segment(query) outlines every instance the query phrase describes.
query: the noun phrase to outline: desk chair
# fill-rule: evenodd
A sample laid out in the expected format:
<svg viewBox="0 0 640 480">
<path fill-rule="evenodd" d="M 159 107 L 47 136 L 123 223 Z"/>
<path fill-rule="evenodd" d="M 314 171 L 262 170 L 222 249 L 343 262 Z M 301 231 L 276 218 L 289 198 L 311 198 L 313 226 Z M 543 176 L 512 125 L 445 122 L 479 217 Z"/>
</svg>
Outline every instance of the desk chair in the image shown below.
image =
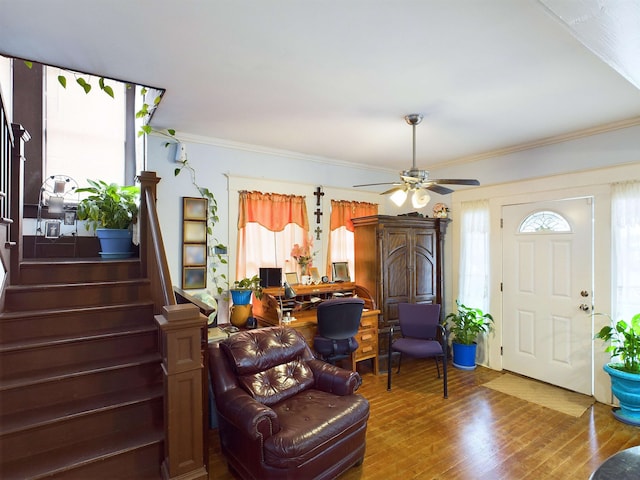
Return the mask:
<svg viewBox="0 0 640 480">
<path fill-rule="evenodd" d="M 321 302 L 317 309 L 317 333 L 314 339 L 314 349 L 325 362 L 332 363 L 344 358 L 351 358 L 352 370 L 355 370 L 355 363 L 353 355 L 359 346 L 355 337 L 359 329 L 364 303 L 363 299 L 350 297 L 351 298 L 337 298 Z"/>
<path fill-rule="evenodd" d="M 415 358 L 435 358 L 439 379 L 440 375 L 439 361 L 441 358 L 443 365 L 443 382 L 444 398 L 448 398 L 447 383 L 447 336 L 445 327 L 440 324 L 440 304 L 416 304 L 400 303 L 398 307 L 399 323 L 402 336 L 393 342 L 393 326 L 390 330 L 388 356 L 388 390 L 391 389 L 392 352 L 400 352 L 397 374 L 400 370 L 402 356 L 406 355 Z"/>
</svg>

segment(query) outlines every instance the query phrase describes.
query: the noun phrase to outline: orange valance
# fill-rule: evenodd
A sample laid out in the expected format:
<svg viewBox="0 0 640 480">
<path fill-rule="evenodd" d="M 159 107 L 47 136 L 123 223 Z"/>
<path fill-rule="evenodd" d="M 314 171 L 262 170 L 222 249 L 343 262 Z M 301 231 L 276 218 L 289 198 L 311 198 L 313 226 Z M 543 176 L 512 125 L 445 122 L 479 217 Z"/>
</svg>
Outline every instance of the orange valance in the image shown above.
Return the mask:
<svg viewBox="0 0 640 480">
<path fill-rule="evenodd" d="M 347 230 L 352 232 L 355 230 L 351 219 L 365 216 L 376 215 L 378 212 L 378 205 L 373 203 L 363 202 L 337 200 L 331 200 L 331 209 L 330 230 L 332 231 L 343 226 L 346 226 Z"/>
<path fill-rule="evenodd" d="M 282 231 L 287 224 L 295 223 L 308 232 L 309 227 L 305 198 L 304 196 L 288 195 L 273 193 L 263 193 L 259 192 L 239 191 L 238 230 L 242 229 L 249 223 L 255 222 L 272 231 Z"/>
</svg>

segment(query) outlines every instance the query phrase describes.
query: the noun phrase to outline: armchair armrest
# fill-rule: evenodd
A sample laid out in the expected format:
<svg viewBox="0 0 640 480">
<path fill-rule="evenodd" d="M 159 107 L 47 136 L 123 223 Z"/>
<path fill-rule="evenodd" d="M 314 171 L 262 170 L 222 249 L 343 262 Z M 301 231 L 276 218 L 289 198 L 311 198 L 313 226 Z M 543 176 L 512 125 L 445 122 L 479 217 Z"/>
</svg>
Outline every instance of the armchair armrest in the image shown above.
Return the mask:
<svg viewBox="0 0 640 480">
<path fill-rule="evenodd" d="M 245 392 L 238 388 L 234 388 L 222 394 L 218 408 L 218 414 L 222 416 L 236 427 L 239 431 L 246 432 L 253 441 L 260 437 L 267 438 L 278 432 L 280 428 L 276 413 L 269 407 L 258 402 Z M 220 405 L 225 405 L 221 409 Z"/>
<path fill-rule="evenodd" d="M 314 376 L 315 382 L 315 387 L 320 390 L 342 396 L 349 395 L 355 393 L 362 383 L 362 379 L 358 373 L 340 368 L 317 359 L 310 359 L 308 364 Z"/>
</svg>

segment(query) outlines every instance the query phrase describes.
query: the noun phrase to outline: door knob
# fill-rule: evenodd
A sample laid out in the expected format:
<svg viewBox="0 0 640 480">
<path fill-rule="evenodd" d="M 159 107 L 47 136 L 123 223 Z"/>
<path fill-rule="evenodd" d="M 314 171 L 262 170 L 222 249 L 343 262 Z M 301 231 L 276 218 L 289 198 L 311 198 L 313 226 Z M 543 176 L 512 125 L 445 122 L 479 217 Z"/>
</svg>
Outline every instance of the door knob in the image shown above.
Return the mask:
<svg viewBox="0 0 640 480">
<path fill-rule="evenodd" d="M 582 290 L 580 293 L 582 297 L 588 297 L 589 295 L 589 294 L 586 290 Z"/>
<path fill-rule="evenodd" d="M 586 312 L 590 310 L 590 307 L 586 304 L 582 304 L 578 307 L 582 310 Z"/>
</svg>

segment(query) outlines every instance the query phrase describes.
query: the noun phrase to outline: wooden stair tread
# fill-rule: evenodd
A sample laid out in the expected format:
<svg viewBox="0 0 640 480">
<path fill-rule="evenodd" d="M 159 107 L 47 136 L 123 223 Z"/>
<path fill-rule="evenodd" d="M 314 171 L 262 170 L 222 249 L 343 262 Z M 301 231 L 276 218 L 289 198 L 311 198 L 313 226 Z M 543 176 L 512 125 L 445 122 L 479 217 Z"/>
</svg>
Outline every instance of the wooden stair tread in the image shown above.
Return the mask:
<svg viewBox="0 0 640 480">
<path fill-rule="evenodd" d="M 79 366 L 47 369 L 40 370 L 37 374 L 32 374 L 27 376 L 20 374 L 13 377 L 9 374 L 0 385 L 0 392 L 13 388 L 19 388 L 37 383 L 48 382 L 56 382 L 72 376 L 86 375 L 107 370 L 113 370 L 142 364 L 159 362 L 161 358 L 159 353 L 146 354 L 122 357 L 117 359 L 109 359 L 93 362 L 86 362 Z"/>
<path fill-rule="evenodd" d="M 86 334 L 79 332 L 78 336 L 35 337 L 27 341 L 9 343 L 0 345 L 0 354 L 8 352 L 33 348 L 39 348 L 60 345 L 76 343 L 80 341 L 92 341 L 100 339 L 117 337 L 127 335 L 133 335 L 157 331 L 157 326 L 151 325 L 141 325 L 134 328 L 130 326 L 123 328 L 112 328 L 101 332 L 97 331 Z"/>
<path fill-rule="evenodd" d="M 7 288 L 7 292 L 28 292 L 32 291 L 35 293 L 40 291 L 57 290 L 63 291 L 67 289 L 71 289 L 102 288 L 110 286 L 149 284 L 149 280 L 144 278 L 135 278 L 135 279 L 100 281 L 93 281 L 77 283 L 60 283 L 38 284 L 14 285 L 9 285 Z"/>
<path fill-rule="evenodd" d="M 86 312 L 87 315 L 104 313 L 105 312 L 149 306 L 153 306 L 153 301 L 133 301 L 114 304 L 89 306 L 85 307 L 71 307 L 29 310 L 5 312 L 0 313 L 0 321 L 27 318 L 34 316 L 48 315 L 52 316 L 57 315 L 74 314 L 78 312 Z"/>
<path fill-rule="evenodd" d="M 153 385 L 104 394 L 52 406 L 45 408 L 40 408 L 36 411 L 23 411 L 9 415 L 0 416 L 0 435 L 5 435 L 58 422 L 63 422 L 71 418 L 84 415 L 89 415 L 98 411 L 113 409 L 126 405 L 134 404 L 161 397 L 163 384 L 160 382 Z M 29 419 L 26 423 L 24 418 Z"/>
<path fill-rule="evenodd" d="M 163 432 L 161 426 L 156 425 L 148 429 L 126 432 L 119 432 L 115 434 L 108 434 L 102 437 L 76 444 L 74 448 L 55 448 L 39 456 L 37 463 L 30 458 L 21 459 L 17 461 L 7 463 L 3 465 L 3 472 L 4 478 L 23 478 L 36 479 L 49 477 L 85 465 L 96 462 L 100 462 L 117 455 L 146 446 L 163 442 Z"/>
</svg>

